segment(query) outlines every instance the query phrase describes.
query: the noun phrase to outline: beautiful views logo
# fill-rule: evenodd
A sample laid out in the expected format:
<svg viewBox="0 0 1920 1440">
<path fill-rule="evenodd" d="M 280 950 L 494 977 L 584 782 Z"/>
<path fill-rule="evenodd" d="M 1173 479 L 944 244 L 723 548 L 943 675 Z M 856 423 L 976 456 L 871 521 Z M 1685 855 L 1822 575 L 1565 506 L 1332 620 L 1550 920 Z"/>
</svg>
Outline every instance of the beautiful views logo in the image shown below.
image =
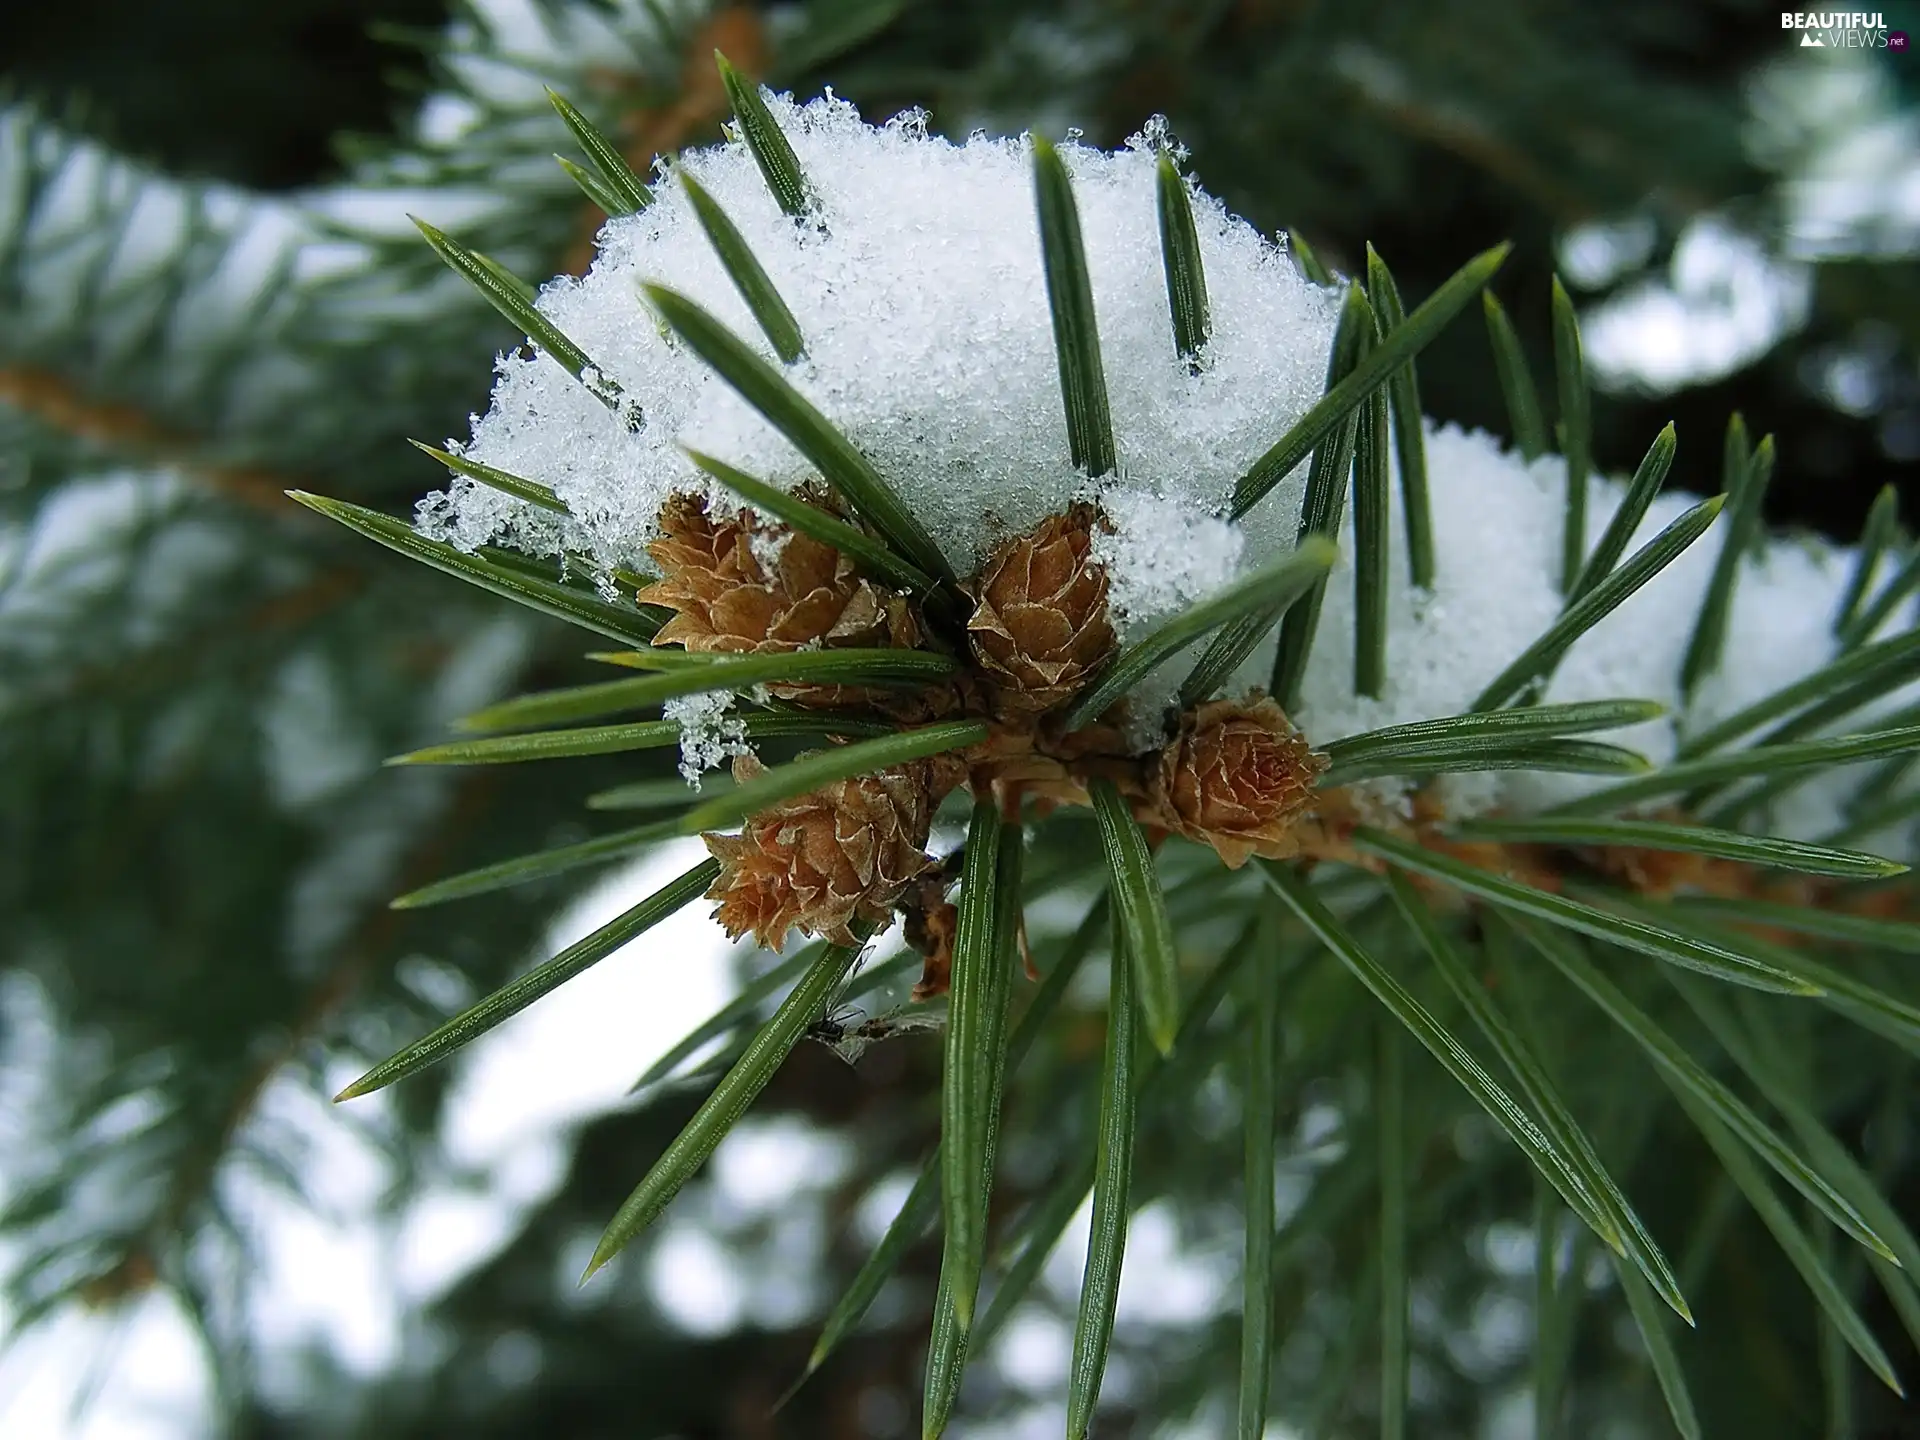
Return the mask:
<svg viewBox="0 0 1920 1440">
<path fill-rule="evenodd" d="M 1802 31 L 1799 45 L 1803 48 L 1905 48 L 1905 32 L 1892 32 L 1901 35 L 1899 44 L 1890 44 L 1890 33 L 1880 12 L 1782 12 L 1782 28 Z"/>
</svg>

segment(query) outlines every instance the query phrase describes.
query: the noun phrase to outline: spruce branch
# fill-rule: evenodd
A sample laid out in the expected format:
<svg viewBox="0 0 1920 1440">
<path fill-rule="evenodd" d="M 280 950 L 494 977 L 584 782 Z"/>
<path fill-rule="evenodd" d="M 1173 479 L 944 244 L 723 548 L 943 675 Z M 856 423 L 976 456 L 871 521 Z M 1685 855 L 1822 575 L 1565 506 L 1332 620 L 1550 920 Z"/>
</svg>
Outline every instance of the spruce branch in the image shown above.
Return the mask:
<svg viewBox="0 0 1920 1440">
<path fill-rule="evenodd" d="M 52 372 L 21 366 L 0 366 L 0 401 L 49 428 L 135 462 L 174 469 L 222 496 L 246 507 L 280 517 L 286 517 L 285 492 L 298 485 L 285 476 L 263 468 L 226 465 L 209 458 L 204 444 L 168 429 L 135 405 L 91 398 L 76 383 Z"/>
<path fill-rule="evenodd" d="M 481 727 L 565 723 L 721 692 L 725 731 L 681 725 L 683 755 L 795 732 L 812 709 L 834 743 L 771 769 L 747 753 L 726 793 L 625 831 L 500 862 L 401 897 L 400 906 L 434 903 L 626 855 L 670 834 L 705 833 L 722 925 L 777 949 L 794 927 L 827 943 L 697 1030 L 693 1046 L 739 1025 L 789 979 L 797 983 L 756 1035 L 725 1050 L 721 1084 L 613 1220 L 595 1266 L 645 1226 L 716 1146 L 846 970 L 849 939 L 903 912 L 925 953 L 916 999 L 949 994 L 937 1176 L 945 1227 L 924 1386 L 923 1434 L 945 1430 L 970 1356 L 993 1335 L 1088 1190 L 1096 1209 L 1068 1390 L 1070 1430 L 1089 1431 L 1114 1340 L 1113 1309 L 1145 1087 L 1190 1065 L 1188 1020 L 1217 1004 L 1245 941 L 1219 963 L 1183 1019 L 1180 938 L 1206 894 L 1163 882 L 1154 842 L 1168 834 L 1199 843 L 1231 871 L 1258 857 L 1257 878 L 1387 1011 L 1374 1088 L 1375 1269 L 1382 1414 L 1390 1431 L 1409 1424 L 1411 1260 L 1423 1217 L 1411 1183 L 1426 1116 L 1406 1084 L 1396 1026 L 1410 1030 L 1576 1214 L 1674 1310 L 1692 1318 L 1673 1269 L 1519 1025 L 1488 1004 L 1415 884 L 1449 890 L 1474 914 L 1502 913 L 1664 1069 L 1714 1152 L 1722 1124 L 1877 1256 L 1886 1243 L 1822 1163 L 1796 1155 L 1565 938 L 1582 936 L 1747 990 L 1818 999 L 1895 1034 L 1911 1021 L 1905 1001 L 1816 960 L 1655 904 L 1688 880 L 1764 897 L 1774 868 L 1829 886 L 1898 875 L 1905 867 L 1866 853 L 1697 822 L 1706 786 L 1763 780 L 1739 805 L 1844 760 L 1906 754 L 1912 727 L 1802 741 L 1900 682 L 1898 645 L 1842 656 L 1843 689 L 1826 697 L 1804 676 L 1704 731 L 1701 747 L 1668 764 L 1582 733 L 1666 719 L 1666 705 L 1633 699 L 1540 704 L 1604 621 L 1672 569 L 1729 503 L 1735 522 L 1696 629 L 1725 633 L 1771 453 L 1729 440 L 1729 494 L 1689 509 L 1628 557 L 1672 460 L 1672 427 L 1658 436 L 1591 554 L 1583 535 L 1591 466 L 1585 371 L 1570 299 L 1556 283 L 1553 308 L 1565 471 L 1557 525 L 1556 615 L 1478 692 L 1312 750 L 1310 733 L 1259 692 L 1213 700 L 1290 606 L 1324 594 L 1351 466 L 1355 517 L 1354 659 L 1332 704 L 1395 704 L 1387 658 L 1402 585 L 1389 560 L 1390 457 L 1406 465 L 1412 588 L 1439 593 L 1473 552 L 1444 556 L 1426 492 L 1456 485 L 1417 423 L 1412 361 L 1500 267 L 1506 246 L 1482 253 L 1406 316 L 1390 274 L 1370 251 L 1369 287 L 1348 286 L 1322 394 L 1224 491 L 1230 532 L 1312 452 L 1296 541 L 1134 621 L 1123 646 L 1113 623 L 1140 546 L 1179 549 L 1126 514 L 1123 415 L 1107 388 L 1079 185 L 1061 149 L 1031 144 L 1039 251 L 1066 442 L 993 464 L 1077 477 L 1040 520 L 988 545 L 972 532 L 1001 525 L 991 488 L 963 489 L 957 534 L 929 523 L 957 500 L 920 450 L 881 462 L 901 417 L 858 410 L 874 367 L 844 374 L 842 317 L 809 308 L 807 354 L 746 233 L 754 208 L 692 183 L 656 203 L 683 204 L 784 363 L 780 370 L 713 316 L 710 296 L 595 270 L 588 287 L 630 279 L 680 342 L 663 362 L 614 329 L 605 339 L 672 409 L 683 359 L 714 373 L 822 476 L 757 477 L 696 452 L 693 463 L 747 509 L 655 473 L 642 544 L 663 573 L 641 596 L 674 612 L 646 646 L 598 657 L 648 674 L 510 700 L 469 719 Z M 989 1251 L 1021 869 L 1031 841 L 1017 819 L 1028 795 L 1054 810 L 1092 809 L 1112 900 L 1114 974 L 1095 1151 L 1063 1168 L 984 1315 L 975 1315 Z M 365 513 L 314 500 L 392 548 L 593 626 L 613 619 L 492 550 L 465 551 Z M 1395 971 L 1373 913 L 1389 894 L 1519 1088 L 1516 1100 Z M 744 147 L 788 220 L 818 203 L 770 101 L 723 67 Z M 1453 815 L 1434 776 L 1635 775 L 1508 819 Z M 1199 355 L 1198 238 L 1155 152 L 1156 240 L 1179 351 Z M 513 760 L 609 753 L 665 740 L 669 722 L 644 721 L 435 747 L 409 760 Z M 1540 1261 L 1535 1371 L 1542 1424 L 1558 1415 L 1578 1294 Z M 462 464 L 489 490 L 555 515 L 605 506 L 571 463 L 565 485 L 489 467 L 485 423 Z M 931 1171 L 821 1342 L 831 1351 L 933 1207 Z M 1307 664 L 1316 610 L 1284 624 L 1273 668 L 1290 707 L 1319 716 L 1330 698 Z M 964 789 L 973 806 L 956 907 L 926 846 L 940 799 Z M 1826 1315 L 1870 1358 L 1878 1354 L 1791 1227 L 1770 1223 L 1787 1261 L 1807 1272 Z M 1486 307 L 1518 421 L 1530 407 L 1516 337 L 1495 303 Z M 1679 674 L 1646 678 L 1686 716 L 1705 666 L 1699 634 Z M 809 247 L 861 247 L 863 215 L 842 206 L 813 226 Z M 1262 1329 L 1246 1326 L 1241 1420 L 1254 1428 Z M 1380 812 L 1355 787 L 1384 779 L 1415 783 L 1407 813 Z M 610 453 L 624 475 L 635 444 L 685 459 L 676 441 L 632 428 Z M 1675 793 L 1688 796 L 1677 818 L 1600 813 Z M 855 120 L 813 111 L 845 153 L 865 142 Z M 494 297 L 526 330 L 545 323 L 503 279 Z M 1218 630 L 1183 682 L 1154 673 Z M 1008 352 L 971 379 L 1012 380 L 1030 360 Z M 1747 751 L 1707 753 L 1772 718 L 1780 722 Z M 1220 363 L 1184 367 L 1188 389 L 1226 382 Z M 1549 1256 L 1558 1224 L 1537 1201 L 1533 1230 Z M 1902 593 L 1899 580 L 1864 612 L 1876 624 Z M 1250 1232 L 1246 1251 L 1272 1274 L 1268 1238 Z M 1353 872 L 1322 887 L 1299 860 Z M 1156 1054 L 1133 1056 L 1134 1007 Z M 836 719 L 850 686 L 872 710 Z M 671 809 L 651 788 L 632 790 L 637 808 Z M 1500 456 L 1498 485 L 1525 470 Z M 623 574 L 603 540 L 596 564 Z M 962 467 L 993 468 L 960 444 Z"/>
<path fill-rule="evenodd" d="M 368 981 L 373 965 L 392 961 L 391 947 L 402 918 L 389 908 L 371 907 L 338 947 L 294 1014 L 284 1020 L 276 1047 L 248 1069 L 223 1101 L 218 1127 L 184 1152 L 168 1180 L 154 1213 L 105 1272 L 86 1281 L 93 1303 L 118 1302 L 173 1269 L 172 1254 L 185 1239 L 198 1209 L 214 1202 L 210 1193 L 237 1140 L 270 1085 L 317 1040 Z M 492 802 L 491 785 L 478 776 L 459 786 L 431 830 L 413 845 L 402 874 L 420 880 L 441 868 L 455 843 Z"/>
<path fill-rule="evenodd" d="M 716 133 L 732 106 L 713 57 L 717 50 L 732 55 L 747 75 L 764 73 L 769 53 L 764 23 L 757 11 L 745 5 L 721 5 L 681 39 L 679 74 L 665 94 L 637 103 L 644 88 L 638 75 L 617 76 L 601 104 L 614 120 L 610 128 L 628 169 L 641 177 L 651 172 L 658 157 L 672 156 L 687 145 Z M 606 216 L 601 207 L 589 203 L 573 224 L 574 237 L 561 261 L 561 269 L 568 274 L 584 274 L 594 256 L 594 238 Z M 607 85 L 604 71 L 597 78 Z"/>
<path fill-rule="evenodd" d="M 40 815 L 110 815 L 124 857 L 156 807 L 198 790 L 97 756 L 44 771 L 39 759 L 105 732 L 145 757 L 180 727 L 164 665 L 182 657 L 179 690 L 266 693 L 274 714 L 366 721 L 374 758 L 479 766 L 511 804 L 441 871 L 405 877 L 404 909 L 644 853 L 657 839 L 738 821 L 668 890 L 676 906 L 711 884 L 727 930 L 784 947 L 790 930 L 819 942 L 768 965 L 643 1076 L 632 1106 L 579 1152 L 660 1157 L 617 1215 L 597 1264 L 659 1215 L 782 1069 L 781 1096 L 827 1126 L 808 1062 L 884 1042 L 928 1080 L 938 1047 L 904 1037 L 947 1024 L 946 1107 L 960 1117 L 942 1137 L 897 1107 L 928 1086 L 864 1086 L 829 1205 L 868 1212 L 932 1150 L 894 1228 L 836 1309 L 807 1366 L 858 1370 L 860 1346 L 919 1345 L 873 1306 L 949 1194 L 948 1262 L 935 1298 L 922 1433 L 938 1434 L 1087 1194 L 1096 1198 L 1069 1380 L 1074 1429 L 1104 1426 L 1099 1392 L 1159 1327 L 1112 1321 L 1124 1237 L 1150 1205 L 1183 1217 L 1243 1185 L 1246 1312 L 1195 1327 L 1178 1354 L 1157 1355 L 1139 1421 L 1235 1411 L 1241 1434 L 1377 1422 L 1404 1434 L 1482 1404 L 1483 1392 L 1407 1297 L 1453 1328 L 1467 1300 L 1533 1291 L 1538 1428 L 1588 1413 L 1720 1424 L 1730 1392 L 1693 1346 L 1739 1344 L 1703 1307 L 1701 1337 L 1675 1345 L 1653 1300 L 1715 1292 L 1731 1242 L 1818 1329 L 1820 1362 L 1775 1367 L 1798 1399 L 1823 1366 L 1837 1429 L 1857 1399 L 1840 1378 L 1848 1348 L 1891 1375 L 1859 1288 L 1876 1277 L 1910 1325 L 1920 1302 L 1885 1255 L 1836 1253 L 1814 1215 L 1912 1247 L 1873 1199 L 1905 1163 L 1881 1150 L 1904 1112 L 1877 1104 L 1866 1161 L 1838 1141 L 1919 1031 L 1906 842 L 1859 835 L 1912 817 L 1911 635 L 1893 622 L 1916 576 L 1884 505 L 1833 618 L 1837 650 L 1783 634 L 1759 694 L 1731 636 L 1796 595 L 1762 532 L 1742 427 L 1726 503 L 1734 530 L 1681 675 L 1651 619 L 1702 567 L 1678 563 L 1713 502 L 1628 558 L 1639 522 L 1680 510 L 1657 491 L 1674 450 L 1664 431 L 1630 484 L 1575 464 L 1615 520 L 1589 555 L 1550 468 L 1424 422 L 1412 365 L 1499 261 L 1469 264 L 1403 323 L 1385 264 L 1344 237 L 1347 197 L 1317 183 L 1355 137 L 1272 149 L 1232 184 L 1334 207 L 1310 218 L 1369 260 L 1348 355 L 1316 403 L 1340 295 L 1317 294 L 1224 216 L 1156 125 L 1130 151 L 933 146 L 910 115 L 881 135 L 844 107 L 760 91 L 857 44 L 848 94 L 940 92 L 935 112 L 1005 101 L 956 48 L 947 79 L 902 79 L 929 36 L 992 30 L 996 56 L 1022 42 L 996 7 L 908 17 L 890 1 L 806 4 L 762 22 L 745 7 L 696 13 L 624 1 L 594 10 L 594 37 L 646 39 L 599 65 L 573 0 L 540 10 L 538 54 L 482 7 L 442 54 L 442 94 L 469 118 L 363 156 L 354 184 L 430 192 L 480 181 L 468 268 L 516 322 L 543 316 L 504 268 L 547 275 L 571 238 L 627 211 L 655 157 L 741 122 L 699 191 L 664 185 L 578 286 L 541 303 L 649 407 L 646 427 L 578 405 L 577 383 L 510 354 L 473 438 L 422 448 L 460 479 L 399 519 L 405 436 L 466 410 L 501 331 L 431 260 L 337 219 L 314 227 L 354 256 L 339 276 L 293 285 L 219 344 L 228 374 L 303 357 L 286 388 L 245 392 L 234 451 L 362 488 L 313 506 L 401 554 L 617 640 L 588 658 L 644 673 L 577 685 L 585 645 L 388 559 L 308 568 L 296 526 L 225 601 L 244 644 L 188 624 L 130 662 L 24 670 L 34 698 L 72 675 L 98 704 L 68 736 L 12 711 L 6 794 Z M 1548 175 L 1569 197 L 1638 172 L 1541 120 L 1502 73 L 1450 95 L 1444 69 L 1394 75 L 1395 36 L 1320 79 L 1403 111 L 1371 163 L 1435 154 L 1532 191 Z M 651 921 L 648 901 L 513 982 L 497 898 L 375 936 L 367 976 L 416 935 L 489 997 L 372 1073 L 396 1077 L 571 976 Z M 1203 135 L 1223 102 L 1245 98 L 1234 56 L 1255 53 L 1225 12 L 1184 17 L 1157 45 Z M 549 1275 L 563 1239 L 608 1217 L 570 1186 L 474 1277 L 448 1313 Z M 71 334 L 0 373 L 88 377 L 82 388 L 211 436 L 199 405 L 153 404 L 165 365 L 93 368 Z M 308 872 L 283 858 L 314 802 L 208 809 L 275 897 Z M 1072 985 L 1101 907 L 1064 943 L 1061 901 L 1105 886 L 1125 938 L 1109 999 Z M 22 846 L 26 919 L 97 904 L 49 824 L 46 861 Z M 127 1250 L 87 1288 L 103 1304 L 180 1277 L 182 1216 L 169 1247 Z M 86 444 L 187 464 L 152 433 L 80 404 Z M 1483 290 L 1523 452 L 1530 384 L 1516 333 Z M 279 915 L 178 930 L 263 954 L 262 981 L 299 961 L 263 943 Z M 912 945 L 852 974 L 844 926 L 900 921 Z M 120 565 L 75 613 L 151 613 L 135 564 Z M 738 782 L 694 796 L 640 753 L 677 744 L 685 774 L 735 759 Z M 460 714 L 570 728 L 452 740 L 418 733 Z M 999 853 L 944 849 L 943 821 L 970 803 Z M 1118 92 L 1113 61 L 1048 93 L 1075 109 Z M 197 503 L 128 526 L 129 553 L 220 507 Z M 596 839 L 557 832 L 570 804 L 635 812 Z M 107 313 L 103 254 L 74 241 L 89 317 Z M 1653 1362 L 1581 1342 L 1629 1313 Z M 1331 549 L 1364 422 L 1354 552 Z M 671 280 L 678 335 L 637 298 L 635 281 Z M 1535 1252 L 1524 1284 L 1490 1259 L 1508 1229 Z M 1607 1243 L 1626 1294 L 1587 1293 L 1586 1265 Z M 1387 458 L 1397 458 L 1408 566 L 1392 555 Z M 428 796 L 462 782 L 424 768 L 373 777 Z M 275 754 L 274 784 L 318 783 L 324 766 Z M 654 1357 L 724 1349 L 648 1334 L 635 1375 Z M 1097 0 L 1086 23 L 1132 39 L 1138 19 Z M 1588 962 L 1571 934 L 1665 962 Z M 1519 957 L 1499 913 L 1564 949 Z M 258 768 L 252 749 L 220 745 L 195 765 Z M 649 1422 L 697 1428 L 657 1386 Z M 1817 1208 L 1790 1212 L 1754 1152 Z M 1 625 L 9 668 L 39 633 Z M 531 695 L 500 702 L 510 678 L 537 664 Z M 236 1055 L 264 1008 L 219 1038 Z"/>
</svg>

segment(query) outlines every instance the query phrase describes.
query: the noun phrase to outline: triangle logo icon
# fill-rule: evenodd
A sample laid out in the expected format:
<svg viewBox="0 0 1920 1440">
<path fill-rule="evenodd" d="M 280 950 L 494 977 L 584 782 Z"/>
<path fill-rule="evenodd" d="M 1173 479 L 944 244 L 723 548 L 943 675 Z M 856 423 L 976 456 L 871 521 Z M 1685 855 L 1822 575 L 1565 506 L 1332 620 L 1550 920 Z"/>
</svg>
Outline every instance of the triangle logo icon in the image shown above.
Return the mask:
<svg viewBox="0 0 1920 1440">
<path fill-rule="evenodd" d="M 1810 33 L 1806 33 L 1800 43 L 1801 48 L 1825 48 L 1824 40 L 1816 37 Z"/>
</svg>

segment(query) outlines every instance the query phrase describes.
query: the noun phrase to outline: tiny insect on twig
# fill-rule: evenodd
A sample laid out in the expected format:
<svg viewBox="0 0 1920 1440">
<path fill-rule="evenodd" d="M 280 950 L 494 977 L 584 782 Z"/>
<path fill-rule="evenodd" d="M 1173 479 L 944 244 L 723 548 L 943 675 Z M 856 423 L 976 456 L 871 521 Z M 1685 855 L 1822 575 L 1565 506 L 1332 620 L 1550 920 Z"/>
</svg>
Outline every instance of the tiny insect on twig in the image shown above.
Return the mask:
<svg viewBox="0 0 1920 1440">
<path fill-rule="evenodd" d="M 946 1020 L 944 1010 L 901 1007 L 881 1015 L 850 1022 L 847 1017 L 862 1015 L 856 1008 L 824 1016 L 807 1029 L 806 1037 L 828 1046 L 848 1065 L 856 1065 L 869 1046 L 879 1041 L 917 1032 L 939 1032 L 945 1030 Z"/>
</svg>

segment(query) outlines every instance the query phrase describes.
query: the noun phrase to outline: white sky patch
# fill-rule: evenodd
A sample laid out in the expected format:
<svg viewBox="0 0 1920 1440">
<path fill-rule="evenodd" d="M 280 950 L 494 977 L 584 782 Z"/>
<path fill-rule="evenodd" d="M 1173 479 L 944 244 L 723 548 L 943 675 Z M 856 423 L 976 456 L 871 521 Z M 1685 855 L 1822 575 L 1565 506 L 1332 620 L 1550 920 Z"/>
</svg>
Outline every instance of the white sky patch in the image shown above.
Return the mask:
<svg viewBox="0 0 1920 1440">
<path fill-rule="evenodd" d="M 1757 161 L 1781 174 L 1779 234 L 1764 239 L 1727 219 L 1708 213 L 1689 222 L 1678 240 L 1668 273 L 1627 287 L 1581 316 L 1587 360 L 1597 381 L 1609 387 L 1655 393 L 1712 381 L 1746 365 L 1805 323 L 1810 297 L 1811 261 L 1848 256 L 1891 258 L 1920 253 L 1920 118 L 1900 102 L 1889 66 L 1870 51 L 1855 49 L 1794 50 L 1756 72 L 1748 85 L 1747 147 Z M 1559 259 L 1570 280 L 1586 288 L 1599 289 L 1643 262 L 1655 236 L 1649 217 L 1575 226 L 1559 243 Z"/>
<path fill-rule="evenodd" d="M 1213 1315 L 1224 1304 L 1228 1285 L 1238 1272 L 1237 1255 L 1182 1243 L 1174 1205 L 1162 1199 L 1136 1212 L 1130 1221 L 1127 1248 L 1116 1312 L 1118 1323 L 1192 1326 Z"/>
<path fill-rule="evenodd" d="M 747 1284 L 735 1253 L 708 1230 L 680 1220 L 668 1219 L 660 1238 L 649 1257 L 647 1279 L 655 1302 L 678 1327 L 695 1336 L 710 1337 L 724 1334 L 738 1327 L 747 1315 Z"/>
<path fill-rule="evenodd" d="M 844 1137 L 825 1132 L 792 1116 L 766 1120 L 746 1119 L 734 1128 L 712 1158 L 713 1180 L 730 1208 L 744 1221 L 761 1217 L 781 1209 L 800 1191 L 830 1187 L 845 1176 L 853 1157 L 853 1145 Z"/>
<path fill-rule="evenodd" d="M 1559 271 L 1570 285 L 1591 291 L 1602 288 L 1647 262 L 1657 238 L 1657 226 L 1651 216 L 1634 215 L 1610 221 L 1592 221 L 1575 225 L 1561 236 L 1556 247 Z"/>
<path fill-rule="evenodd" d="M 1793 51 L 1758 72 L 1748 86 L 1751 117 L 1747 142 L 1758 160 L 1784 173 L 1785 236 L 1789 253 L 1804 259 L 1860 255 L 1887 257 L 1909 255 L 1920 249 L 1920 118 L 1901 104 L 1889 62 L 1865 50 Z"/>
<path fill-rule="evenodd" d="M 898 1172 L 881 1179 L 862 1199 L 854 1214 L 851 1229 L 861 1243 L 870 1246 L 877 1245 L 904 1206 L 912 1190 L 915 1177 L 905 1172 Z"/>
<path fill-rule="evenodd" d="M 205 1435 L 213 1396 L 201 1349 L 187 1317 L 170 1295 L 154 1293 L 111 1315 L 67 1311 L 19 1343 L 0 1368 L 0 1427 L 11 1440 L 186 1440 Z M 92 1403 L 76 1414 L 75 1399 L 96 1383 Z"/>
<path fill-rule="evenodd" d="M 728 956 L 734 949 L 708 918 L 708 906 L 697 900 L 475 1043 L 451 1098 L 442 1140 L 452 1160 L 467 1165 L 497 1165 L 556 1129 L 617 1107 L 642 1071 L 734 992 Z M 589 934 L 705 857 L 702 842 L 690 839 L 661 846 L 636 866 L 584 895 L 557 918 L 545 940 L 549 954 Z"/>
<path fill-rule="evenodd" d="M 288 1073 L 270 1085 L 248 1123 L 246 1138 L 268 1138 L 279 1151 L 298 1147 L 302 1192 L 294 1197 L 257 1172 L 241 1151 L 223 1167 L 217 1185 L 222 1201 L 257 1239 L 257 1264 L 247 1298 L 249 1330 L 268 1357 L 317 1341 L 330 1349 L 349 1372 L 371 1378 L 397 1357 L 400 1316 L 392 1279 L 386 1273 L 383 1236 L 370 1219 L 389 1178 L 383 1157 L 342 1118 L 330 1113 L 330 1101 Z"/>
<path fill-rule="evenodd" d="M 1131 1219 L 1116 1311 L 1117 1324 L 1190 1325 L 1212 1314 L 1223 1301 L 1226 1286 L 1237 1272 L 1237 1259 L 1220 1250 L 1183 1244 L 1172 1203 L 1161 1199 L 1135 1212 Z M 1071 1305 L 1079 1294 L 1091 1228 L 1091 1197 L 1077 1211 L 1042 1269 L 1042 1283 L 1054 1297 Z"/>
<path fill-rule="evenodd" d="M 1666 276 L 1632 285 L 1581 315 L 1584 356 L 1597 384 L 1611 388 L 1663 392 L 1716 380 L 1750 363 L 1804 323 L 1811 295 L 1811 273 L 1804 263 L 1777 259 L 1754 237 L 1711 215 L 1690 220 L 1677 243 Z"/>
<path fill-rule="evenodd" d="M 995 1359 L 1000 1371 L 1008 1381 L 1032 1393 L 1044 1393 L 1062 1386 L 1068 1373 L 1072 1354 L 1073 1327 L 1070 1320 L 1029 1307 L 1009 1320 L 995 1348 Z"/>
</svg>

